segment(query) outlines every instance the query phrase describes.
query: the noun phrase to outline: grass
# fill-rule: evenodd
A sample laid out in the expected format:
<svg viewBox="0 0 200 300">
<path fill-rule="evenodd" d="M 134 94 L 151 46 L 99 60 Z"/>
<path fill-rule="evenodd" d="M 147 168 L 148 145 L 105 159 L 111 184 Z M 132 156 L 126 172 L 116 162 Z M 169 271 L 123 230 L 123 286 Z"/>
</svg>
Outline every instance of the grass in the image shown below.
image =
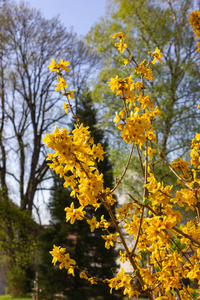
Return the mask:
<svg viewBox="0 0 200 300">
<path fill-rule="evenodd" d="M 32 297 L 28 295 L 24 297 L 17 297 L 13 298 L 12 296 L 8 294 L 9 295 L 0 295 L 0 300 L 28 300 L 32 299 Z M 147 298 L 138 298 L 134 297 L 130 300 L 147 300 Z M 127 300 L 127 298 L 123 298 L 126 300 Z"/>
<path fill-rule="evenodd" d="M 8 294 L 9 295 L 0 295 L 0 300 L 12 300 L 10 299 L 17 300 L 28 300 L 32 299 L 32 297 L 28 295 L 23 297 L 17 297 L 13 298 L 12 296 Z"/>
</svg>

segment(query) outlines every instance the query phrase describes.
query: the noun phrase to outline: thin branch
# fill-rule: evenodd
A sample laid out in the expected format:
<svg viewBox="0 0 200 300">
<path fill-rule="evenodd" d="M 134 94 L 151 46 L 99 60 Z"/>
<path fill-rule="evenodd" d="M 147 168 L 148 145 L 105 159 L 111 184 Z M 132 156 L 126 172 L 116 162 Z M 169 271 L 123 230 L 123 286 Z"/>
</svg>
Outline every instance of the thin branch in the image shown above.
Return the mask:
<svg viewBox="0 0 200 300">
<path fill-rule="evenodd" d="M 40 215 L 39 210 L 39 209 L 33 202 L 33 207 L 35 208 L 37 216 L 38 216 L 40 226 L 42 224 Z"/>
<path fill-rule="evenodd" d="M 142 224 L 144 213 L 144 205 L 142 208 L 142 214 L 141 214 L 139 226 L 136 239 L 135 244 L 130 254 L 130 258 L 131 257 L 134 255 L 137 245 L 138 244 L 141 230 Z"/>
<path fill-rule="evenodd" d="M 145 207 L 151 211 L 154 215 L 159 215 L 147 204 L 145 204 L 145 205 L 139 202 L 138 200 L 134 199 L 132 195 L 128 193 L 128 194 L 134 202 L 138 205 L 142 207 Z"/>
<path fill-rule="evenodd" d="M 174 226 L 173 225 L 172 229 L 179 233 L 181 235 L 188 239 L 194 243 L 200 246 L 200 242 L 199 242 L 193 238 L 182 231 L 178 228 Z"/>
<path fill-rule="evenodd" d="M 113 189 L 108 193 L 111 194 L 117 189 L 117 188 L 122 181 L 128 169 L 132 155 L 134 147 L 134 143 L 133 143 L 130 153 L 126 166 L 123 173 L 121 177 L 117 182 Z"/>
<path fill-rule="evenodd" d="M 176 242 L 175 242 L 173 238 L 171 238 L 171 240 L 182 254 L 190 264 L 194 267 L 194 266 L 189 259 L 185 253 L 186 252 L 183 252 Z"/>
<path fill-rule="evenodd" d="M 143 165 L 141 156 L 139 150 L 138 144 L 137 143 L 136 147 L 139 159 L 141 167 L 143 174 L 144 179 L 145 177 L 145 173 Z"/>
<path fill-rule="evenodd" d="M 174 169 L 169 163 L 166 159 L 163 153 L 161 151 L 160 156 L 164 161 L 165 163 L 169 168 L 182 183 L 186 186 L 192 191 L 195 191 L 196 189 L 190 186 L 183 178 L 178 175 Z"/>
<path fill-rule="evenodd" d="M 17 178 L 14 174 L 7 171 L 6 173 L 11 176 L 19 183 L 20 183 L 20 180 L 18 179 Z"/>
</svg>

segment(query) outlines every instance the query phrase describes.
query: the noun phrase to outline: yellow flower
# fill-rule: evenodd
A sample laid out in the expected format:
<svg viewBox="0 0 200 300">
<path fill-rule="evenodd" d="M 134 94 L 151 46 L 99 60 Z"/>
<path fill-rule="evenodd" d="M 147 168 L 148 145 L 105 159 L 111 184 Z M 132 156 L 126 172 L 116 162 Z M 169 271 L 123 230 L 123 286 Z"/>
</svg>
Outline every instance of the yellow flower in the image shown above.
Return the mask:
<svg viewBox="0 0 200 300">
<path fill-rule="evenodd" d="M 128 256 L 125 250 L 122 254 L 122 252 L 120 249 L 119 253 L 120 255 L 120 259 L 119 260 L 123 262 L 121 263 L 126 263 L 124 262 L 128 260 Z"/>
<path fill-rule="evenodd" d="M 83 278 L 87 280 L 88 278 L 87 274 L 86 276 L 86 271 L 82 271 L 79 276 L 81 277 L 79 278 Z"/>
<path fill-rule="evenodd" d="M 88 278 L 88 282 L 89 280 L 91 284 L 97 284 L 97 283 L 94 278 L 95 277 L 90 277 L 92 278 Z"/>
<path fill-rule="evenodd" d="M 151 148 L 152 147 L 148 147 L 148 152 L 147 150 L 149 158 L 152 159 L 153 157 L 153 153 L 156 153 L 156 150 Z M 146 152 L 143 152 L 144 156 Z"/>
<path fill-rule="evenodd" d="M 115 34 L 111 37 L 114 38 L 118 37 L 120 38 L 120 42 L 119 43 L 115 43 L 115 46 L 119 48 L 117 49 L 121 52 L 119 53 L 123 53 L 125 49 L 126 48 L 128 47 L 127 44 L 124 43 L 125 38 L 126 38 L 124 34 L 121 32 Z"/>
<path fill-rule="evenodd" d="M 66 67 L 71 63 L 69 61 L 65 62 L 64 63 L 62 58 L 60 61 L 60 63 L 56 63 L 53 59 L 51 59 L 52 63 L 53 64 L 46 66 L 50 68 L 50 71 L 56 71 L 58 74 L 59 72 L 60 67 L 63 71 L 65 71 L 69 72 L 71 70 Z"/>
<path fill-rule="evenodd" d="M 90 226 L 91 233 L 92 232 L 94 232 L 94 228 L 95 229 L 97 224 L 96 219 L 96 217 L 94 217 L 90 220 L 87 220 L 87 222 Z"/>
<path fill-rule="evenodd" d="M 76 261 L 72 259 L 70 259 L 70 256 L 68 252 L 67 254 L 65 254 L 63 259 L 60 265 L 59 266 L 60 269 L 65 268 L 65 269 L 69 269 L 71 265 L 76 265 Z"/>
<path fill-rule="evenodd" d="M 60 61 L 60 65 L 59 63 L 61 69 L 64 71 L 64 70 L 68 72 L 70 71 L 70 69 L 66 67 L 71 63 L 69 61 L 65 62 L 67 61 L 63 62 L 63 59 L 61 59 Z"/>
<path fill-rule="evenodd" d="M 127 65 L 129 62 L 129 60 L 127 59 L 123 59 L 124 63 L 124 65 Z"/>
<path fill-rule="evenodd" d="M 115 126 L 121 119 L 117 113 L 116 111 L 116 115 L 114 119 L 113 118 L 113 122 L 115 123 Z"/>
<path fill-rule="evenodd" d="M 121 52 L 119 53 L 122 53 L 126 50 L 124 49 L 128 47 L 127 44 L 125 44 L 123 40 L 122 41 L 121 39 L 119 43 L 115 43 L 115 46 L 119 48 L 117 49 Z"/>
<path fill-rule="evenodd" d="M 70 206 L 70 207 L 65 208 L 66 214 L 66 220 L 68 223 L 69 219 L 71 224 L 73 224 L 77 218 L 77 220 L 82 220 L 84 216 L 84 214 L 87 212 L 83 211 L 84 207 L 85 206 L 80 206 L 79 208 L 75 209 L 74 206 L 74 202 L 72 202 Z"/>
<path fill-rule="evenodd" d="M 115 78 L 111 78 L 109 83 L 108 85 L 114 94 L 116 91 L 116 95 L 120 94 L 120 96 L 129 95 L 132 87 L 132 81 L 133 83 L 132 75 L 123 79 L 122 78 L 118 78 L 118 76 L 117 74 Z"/>
<path fill-rule="evenodd" d="M 52 64 L 51 65 L 47 65 L 47 67 L 49 67 L 51 72 L 55 71 L 58 72 L 59 72 L 59 67 L 60 67 L 58 63 L 54 63 L 56 62 L 52 59 L 51 58 Z"/>
<path fill-rule="evenodd" d="M 68 99 L 70 99 L 70 98 L 74 99 L 74 95 L 72 94 L 77 90 L 71 90 L 73 91 L 69 90 L 68 90 L 66 94 L 67 94 Z"/>
<path fill-rule="evenodd" d="M 157 46 L 156 49 L 152 54 L 154 57 L 154 61 L 153 59 L 152 64 L 155 64 L 158 59 L 161 63 L 162 62 L 161 58 L 164 54 L 165 53 L 160 53 L 160 51 Z M 151 53 L 150 51 L 149 53 Z"/>
<path fill-rule="evenodd" d="M 126 38 L 125 35 L 121 32 L 117 33 L 116 32 L 113 36 L 112 34 L 112 38 L 114 38 L 119 37 L 119 38 L 124 40 Z"/>
<path fill-rule="evenodd" d="M 110 249 L 110 246 L 114 247 L 112 246 L 114 246 L 114 242 L 116 242 L 117 238 L 117 234 L 110 234 L 108 235 L 102 235 L 102 238 L 106 240 L 105 244 L 105 248 Z"/>
<path fill-rule="evenodd" d="M 60 261 L 60 259 L 64 254 L 66 250 L 66 248 L 64 248 L 58 247 L 54 245 L 53 248 L 53 250 L 48 252 L 53 256 L 52 264 L 53 263 L 55 265 L 57 261 Z"/>
<path fill-rule="evenodd" d="M 195 9 L 195 11 L 191 13 L 189 17 L 188 18 L 190 24 L 193 29 L 195 28 L 199 29 L 200 25 L 200 11 L 199 11 Z"/>
<path fill-rule="evenodd" d="M 64 109 L 66 114 L 68 114 L 68 109 L 69 105 L 63 102 L 63 109 Z"/>
<path fill-rule="evenodd" d="M 72 274 L 73 278 L 75 276 L 74 271 L 74 267 L 70 266 L 68 269 L 68 274 Z"/>
<path fill-rule="evenodd" d="M 142 75 L 150 81 L 153 79 L 152 72 L 151 68 L 145 65 L 145 62 L 146 60 L 142 61 L 135 69 L 136 73 L 140 72 Z"/>
<path fill-rule="evenodd" d="M 60 77 L 57 77 L 57 78 L 59 82 L 60 83 L 56 83 L 57 87 L 56 87 L 55 91 L 59 91 L 60 90 L 65 91 L 65 89 L 63 88 L 67 87 L 67 85 L 64 79 Z"/>
</svg>

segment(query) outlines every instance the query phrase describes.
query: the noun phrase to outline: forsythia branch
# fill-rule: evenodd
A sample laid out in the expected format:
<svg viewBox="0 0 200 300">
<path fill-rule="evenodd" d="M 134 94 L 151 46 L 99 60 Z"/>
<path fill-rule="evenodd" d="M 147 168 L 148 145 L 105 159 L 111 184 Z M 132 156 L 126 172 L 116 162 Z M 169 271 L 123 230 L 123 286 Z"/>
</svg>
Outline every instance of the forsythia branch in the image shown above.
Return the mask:
<svg viewBox="0 0 200 300">
<path fill-rule="evenodd" d="M 75 91 L 67 90 L 67 84 L 64 78 L 63 72 L 69 72 L 68 67 L 69 63 L 62 60 L 58 63 L 51 59 L 50 71 L 58 74 L 56 86 L 56 91 L 64 91 L 63 96 L 67 97 L 67 103 L 63 103 L 63 108 L 66 112 L 70 111 L 75 122 L 74 129 L 70 131 L 56 127 L 55 131 L 51 134 L 45 134 L 44 143 L 55 152 L 48 154 L 49 167 L 64 179 L 64 187 L 71 189 L 71 196 L 75 197 L 80 206 L 76 209 L 73 202 L 66 209 L 66 220 L 72 224 L 78 221 L 86 221 L 90 227 L 92 234 L 96 228 L 100 228 L 105 233 L 101 235 L 105 242 L 105 248 L 109 249 L 119 243 L 124 248 L 119 250 L 119 259 L 123 263 L 129 260 L 133 272 L 127 274 L 123 268 L 111 278 L 103 280 L 79 268 L 74 260 L 70 258 L 69 253 L 65 253 L 65 248 L 55 246 L 50 253 L 53 257 L 52 263 L 60 263 L 60 268 L 68 269 L 68 274 L 75 276 L 74 270 L 80 272 L 79 276 L 95 284 L 100 280 L 110 287 L 110 292 L 121 289 L 125 295 L 130 298 L 134 296 L 138 297 L 143 290 L 150 300 L 174 299 L 187 300 L 200 298 L 194 298 L 195 292 L 191 287 L 183 286 L 184 279 L 197 280 L 200 284 L 200 206 L 199 202 L 200 194 L 200 180 L 199 176 L 200 160 L 200 133 L 197 133 L 191 143 L 190 161 L 178 158 L 169 163 L 162 152 L 160 156 L 181 185 L 174 192 L 173 187 L 157 181 L 154 170 L 158 154 L 156 150 L 156 135 L 153 126 L 154 122 L 162 113 L 151 100 L 144 82 L 153 80 L 153 71 L 150 67 L 158 62 L 162 62 L 163 53 L 156 47 L 154 52 L 149 51 L 150 59 L 144 59 L 141 63 L 137 62 L 125 42 L 126 37 L 121 31 L 111 37 L 119 40 L 115 45 L 121 54 L 127 52 L 129 57 L 123 59 L 126 66 L 130 63 L 134 66 L 134 75 L 138 76 L 139 80 L 133 80 L 133 74 L 125 78 L 121 78 L 117 75 L 108 82 L 111 92 L 120 97 L 122 105 L 121 110 L 117 112 L 113 121 L 125 143 L 132 144 L 131 149 L 126 165 L 120 178 L 112 189 L 106 187 L 104 180 L 97 167 L 97 162 L 102 161 L 105 153 L 101 144 L 95 144 L 88 127 L 84 127 L 75 114 L 70 99 L 73 101 Z M 128 195 L 132 200 L 116 208 L 116 217 L 113 211 L 113 206 L 116 201 L 112 195 L 123 181 L 133 157 L 134 146 L 137 153 L 143 176 L 143 199 L 135 199 L 129 192 Z M 88 205 L 94 207 L 94 212 L 101 206 L 110 215 L 110 220 L 105 220 L 104 215 L 98 221 L 94 214 L 91 218 L 85 217 Z M 195 11 L 188 17 L 197 39 L 200 38 L 200 11 Z M 196 212 L 196 217 L 189 220 L 184 220 L 182 213 L 174 207 Z M 141 291 L 135 282 L 136 277 L 141 285 Z M 200 44 L 198 43 L 196 51 L 200 52 Z M 115 234 L 110 230 L 111 226 L 115 228 Z M 135 245 L 130 246 L 133 240 Z"/>
</svg>

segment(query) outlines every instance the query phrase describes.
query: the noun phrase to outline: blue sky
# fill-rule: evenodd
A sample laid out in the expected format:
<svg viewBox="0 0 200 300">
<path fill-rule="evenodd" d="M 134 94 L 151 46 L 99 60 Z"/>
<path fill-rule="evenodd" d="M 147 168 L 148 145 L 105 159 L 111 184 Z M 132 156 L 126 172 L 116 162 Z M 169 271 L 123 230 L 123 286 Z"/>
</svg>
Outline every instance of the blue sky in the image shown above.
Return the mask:
<svg viewBox="0 0 200 300">
<path fill-rule="evenodd" d="M 106 4 L 106 0 L 32 0 L 26 1 L 23 2 L 28 2 L 31 6 L 36 8 L 41 11 L 44 17 L 48 19 L 59 15 L 60 21 L 68 28 L 73 27 L 75 32 L 79 35 L 85 35 L 89 30 L 91 26 L 97 22 L 99 18 L 104 16 Z M 20 3 L 22 0 L 15 0 L 16 3 Z"/>
</svg>

